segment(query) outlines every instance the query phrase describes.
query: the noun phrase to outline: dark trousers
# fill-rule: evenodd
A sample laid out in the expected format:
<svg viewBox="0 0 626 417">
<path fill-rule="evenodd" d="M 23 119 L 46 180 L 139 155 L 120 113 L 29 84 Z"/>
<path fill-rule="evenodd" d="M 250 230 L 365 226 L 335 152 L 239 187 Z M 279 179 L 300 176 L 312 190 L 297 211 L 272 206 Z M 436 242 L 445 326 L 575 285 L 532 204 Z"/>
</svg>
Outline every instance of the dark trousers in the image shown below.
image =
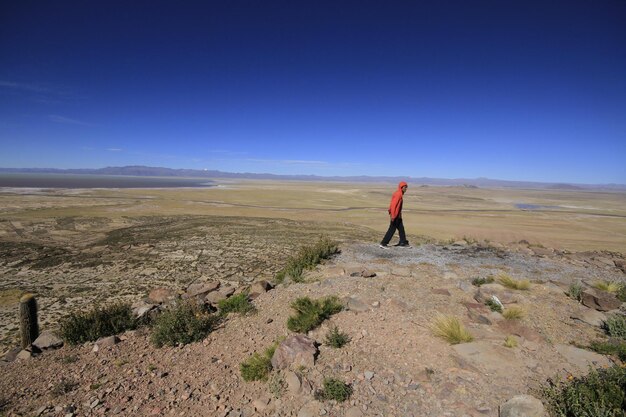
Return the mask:
<svg viewBox="0 0 626 417">
<path fill-rule="evenodd" d="M 407 242 L 404 228 L 402 218 L 399 217 L 391 221 L 388 229 L 381 243 L 383 245 L 388 245 L 394 234 L 397 228 L 399 232 L 400 244 Z"/>
</svg>

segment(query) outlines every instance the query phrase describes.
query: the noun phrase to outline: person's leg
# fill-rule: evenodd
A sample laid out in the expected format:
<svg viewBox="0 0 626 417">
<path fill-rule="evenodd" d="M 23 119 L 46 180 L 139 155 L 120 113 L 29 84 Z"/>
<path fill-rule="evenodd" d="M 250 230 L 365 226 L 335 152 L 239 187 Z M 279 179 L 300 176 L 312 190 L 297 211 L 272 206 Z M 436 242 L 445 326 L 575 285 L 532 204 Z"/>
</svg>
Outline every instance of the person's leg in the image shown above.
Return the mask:
<svg viewBox="0 0 626 417">
<path fill-rule="evenodd" d="M 381 240 L 381 245 L 385 246 L 389 243 L 395 232 L 396 228 L 395 222 L 391 221 L 388 229 L 382 241 Z"/>
<path fill-rule="evenodd" d="M 405 231 L 402 220 L 403 219 L 399 218 L 396 224 L 396 226 L 399 232 L 399 240 L 400 238 L 399 244 L 409 243 L 408 242 L 406 238 Z"/>
</svg>

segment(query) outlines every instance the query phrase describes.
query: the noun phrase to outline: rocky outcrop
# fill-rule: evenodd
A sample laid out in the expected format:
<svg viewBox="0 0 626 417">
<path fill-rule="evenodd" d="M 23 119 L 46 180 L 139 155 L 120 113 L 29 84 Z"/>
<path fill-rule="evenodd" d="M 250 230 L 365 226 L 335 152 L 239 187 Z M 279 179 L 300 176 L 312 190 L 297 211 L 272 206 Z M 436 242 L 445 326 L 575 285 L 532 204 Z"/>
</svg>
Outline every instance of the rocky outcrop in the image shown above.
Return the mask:
<svg viewBox="0 0 626 417">
<path fill-rule="evenodd" d="M 314 340 L 306 336 L 297 334 L 299 335 L 293 335 L 284 340 L 276 349 L 271 361 L 272 365 L 275 369 L 286 369 L 292 367 L 297 367 L 301 365 L 307 367 L 313 367 L 315 363 L 315 359 L 318 351 Z"/>
</svg>

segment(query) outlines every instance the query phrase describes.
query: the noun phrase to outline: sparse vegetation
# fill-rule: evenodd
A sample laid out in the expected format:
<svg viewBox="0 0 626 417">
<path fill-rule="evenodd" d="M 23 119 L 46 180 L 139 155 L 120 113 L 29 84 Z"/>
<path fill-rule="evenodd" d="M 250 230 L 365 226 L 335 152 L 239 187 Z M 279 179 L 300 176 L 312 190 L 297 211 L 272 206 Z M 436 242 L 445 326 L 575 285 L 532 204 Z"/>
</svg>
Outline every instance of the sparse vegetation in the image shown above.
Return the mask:
<svg viewBox="0 0 626 417">
<path fill-rule="evenodd" d="M 329 400 L 333 400 L 338 402 L 342 402 L 347 400 L 352 394 L 353 390 L 351 386 L 347 384 L 340 380 L 333 378 L 325 378 L 323 382 L 323 389 L 317 390 L 315 394 L 315 398 L 319 401 Z"/>
<path fill-rule="evenodd" d="M 580 302 L 582 298 L 582 293 L 583 289 L 582 282 L 578 281 L 571 284 L 570 285 L 567 294 L 570 297 Z"/>
<path fill-rule="evenodd" d="M 490 298 L 485 301 L 485 305 L 489 307 L 491 311 L 502 313 L 503 310 L 501 305 L 496 301 L 494 299 Z"/>
<path fill-rule="evenodd" d="M 326 335 L 325 342 L 328 345 L 334 348 L 340 348 L 347 344 L 351 340 L 349 336 L 345 333 L 340 331 L 335 325 Z"/>
<path fill-rule="evenodd" d="M 337 297 L 332 296 L 317 300 L 312 300 L 307 297 L 298 298 L 291 306 L 296 312 L 296 315 L 289 317 L 287 324 L 288 329 L 295 332 L 306 333 L 320 325 L 325 320 L 329 318 L 330 316 L 339 312 L 343 309 L 343 306 Z"/>
<path fill-rule="evenodd" d="M 74 363 L 78 361 L 78 357 L 75 355 L 68 355 L 66 356 L 62 356 L 64 357 L 60 358 L 61 363 L 65 364 L 69 364 Z"/>
<path fill-rule="evenodd" d="M 602 327 L 606 334 L 611 337 L 618 338 L 626 340 L 626 317 L 624 316 L 615 314 L 609 317 L 603 322 Z"/>
<path fill-rule="evenodd" d="M 326 237 L 322 237 L 315 245 L 302 247 L 296 255 L 289 258 L 286 266 L 275 275 L 275 281 L 279 283 L 284 281 L 285 277 L 290 277 L 293 282 L 301 282 L 303 279 L 303 272 L 308 269 L 312 269 L 324 259 L 327 259 L 334 254 L 339 252 L 337 244 L 333 241 Z"/>
<path fill-rule="evenodd" d="M 271 373 L 268 379 L 268 388 L 271 394 L 276 398 L 280 398 L 284 393 L 286 389 L 286 382 L 282 374 L 277 372 L 273 372 L 275 373 Z"/>
<path fill-rule="evenodd" d="M 129 304 L 118 303 L 106 306 L 96 306 L 90 311 L 83 313 L 78 312 L 72 313 L 60 321 L 60 335 L 68 344 L 73 345 L 84 343 L 90 341 L 95 341 L 100 338 L 115 335 L 127 330 L 136 328 L 137 324 L 133 317 L 131 308 Z"/>
<path fill-rule="evenodd" d="M 255 307 L 250 301 L 248 292 L 242 292 L 242 293 L 235 295 L 225 299 L 218 302 L 219 309 L 222 314 L 227 314 L 233 312 L 238 313 L 242 315 L 248 314 L 255 311 Z"/>
<path fill-rule="evenodd" d="M 518 342 L 517 339 L 513 336 L 510 335 L 505 337 L 504 346 L 508 348 L 514 348 L 518 346 Z"/>
<path fill-rule="evenodd" d="M 592 341 L 588 348 L 600 354 L 607 355 L 613 355 L 618 357 L 622 362 L 626 362 L 626 341 L 619 339 L 612 338 L 606 341 Z"/>
<path fill-rule="evenodd" d="M 451 316 L 440 315 L 436 317 L 431 329 L 435 335 L 444 339 L 451 344 L 456 344 L 468 342 L 472 342 L 473 338 L 460 322 L 458 318 Z"/>
<path fill-rule="evenodd" d="M 525 318 L 525 310 L 518 306 L 512 306 L 507 308 L 506 308 L 503 313 L 503 317 L 508 320 L 513 320 Z"/>
<path fill-rule="evenodd" d="M 240 364 L 240 371 L 242 376 L 245 381 L 253 381 L 258 380 L 267 381 L 269 375 L 272 370 L 271 360 L 277 347 L 276 343 L 264 350 L 263 354 L 255 353 L 247 360 Z"/>
<path fill-rule="evenodd" d="M 566 381 L 550 379 L 547 382 L 547 386 L 543 388 L 542 395 L 554 415 L 562 417 L 578 417 L 582 416 L 597 417 L 621 417 L 626 415 L 626 368 L 615 365 L 605 369 L 591 369 L 588 375 L 580 377 L 569 376 Z"/>
<path fill-rule="evenodd" d="M 617 294 L 620 290 L 622 286 L 622 285 L 616 282 L 606 281 L 598 281 L 593 284 L 593 287 L 597 289 L 611 293 Z"/>
<path fill-rule="evenodd" d="M 498 283 L 506 287 L 511 289 L 522 290 L 530 290 L 530 281 L 526 280 L 517 280 L 513 278 L 506 274 L 500 274 L 498 277 Z"/>
<path fill-rule="evenodd" d="M 621 285 L 620 288 L 616 294 L 617 297 L 620 301 L 625 302 L 626 302 L 626 285 Z"/>
<path fill-rule="evenodd" d="M 477 277 L 471 280 L 472 285 L 479 287 L 485 284 L 489 284 L 494 282 L 494 280 L 493 276 L 489 275 L 489 276 L 485 278 L 481 277 Z"/>
<path fill-rule="evenodd" d="M 208 312 L 193 301 L 186 301 L 179 303 L 175 306 L 161 313 L 154 321 L 152 328 L 151 342 L 157 347 L 161 347 L 165 345 L 174 346 L 178 344 L 186 344 L 202 340 L 207 334 L 211 332 L 219 320 L 217 316 Z"/>
</svg>

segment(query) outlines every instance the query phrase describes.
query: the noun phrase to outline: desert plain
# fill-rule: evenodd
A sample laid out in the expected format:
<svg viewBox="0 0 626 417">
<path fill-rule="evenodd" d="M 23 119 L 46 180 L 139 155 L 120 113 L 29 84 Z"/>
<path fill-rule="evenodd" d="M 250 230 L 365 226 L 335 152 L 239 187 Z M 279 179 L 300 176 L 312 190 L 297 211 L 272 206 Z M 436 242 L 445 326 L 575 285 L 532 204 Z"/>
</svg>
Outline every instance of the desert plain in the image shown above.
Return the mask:
<svg viewBox="0 0 626 417">
<path fill-rule="evenodd" d="M 310 274 L 310 281 L 319 285 L 293 284 L 276 296 L 282 309 L 275 312 L 276 323 L 285 321 L 290 300 L 300 292 L 324 295 L 324 282 L 344 295 L 382 308 L 387 300 L 392 311 L 381 315 L 389 320 L 400 311 L 407 312 L 398 330 L 406 333 L 415 322 L 425 330 L 433 311 L 444 309 L 449 296 L 457 306 L 466 303 L 471 291 L 459 283 L 488 272 L 504 271 L 547 285 L 540 294 L 560 306 L 558 310 L 530 309 L 533 331 L 524 347 L 529 358 L 538 355 L 538 346 L 568 343 L 568 339 L 592 340 L 595 331 L 579 323 L 561 332 L 558 325 L 577 313 L 577 304 L 566 298 L 556 284 L 566 289 L 573 279 L 624 281 L 623 260 L 626 249 L 626 192 L 425 186 L 411 183 L 404 199 L 403 218 L 412 249 L 398 256 L 377 247 L 388 225 L 387 204 L 397 184 L 216 179 L 209 188 L 48 189 L 0 188 L 0 339 L 4 351 L 15 345 L 19 335 L 16 313 L 19 297 L 26 292 L 37 294 L 41 329 L 54 329 L 59 319 L 68 313 L 119 300 L 134 303 L 159 286 L 181 291 L 194 282 L 216 281 L 237 287 L 273 277 L 299 248 L 325 235 L 338 242 L 343 254 Z M 257 396 L 274 405 L 258 415 L 297 415 L 311 405 L 301 397 L 283 414 L 279 402 L 267 400 L 258 384 L 244 390 L 239 384 L 225 402 L 216 402 L 211 410 L 225 416 L 251 405 Z M 133 415 L 194 413 L 202 402 L 180 408 L 175 388 L 168 404 L 154 407 L 148 397 L 127 408 L 116 405 L 104 406 L 106 393 L 83 413 Z M 363 415 L 423 415 L 409 410 L 415 403 L 383 400 L 364 400 L 369 388 L 364 385 L 351 404 Z M 276 325 L 269 334 L 246 327 L 272 322 L 273 302 L 260 296 L 258 317 L 235 319 L 235 325 L 256 344 L 269 343 L 268 335 L 285 327 Z M 528 377 L 504 387 L 490 398 L 483 390 L 464 415 L 496 415 L 497 404 L 529 384 Z M 215 356 L 238 344 L 236 335 L 230 333 L 218 341 L 215 335 L 185 353 L 200 358 L 207 343 Z M 424 303 L 429 312 L 422 314 L 405 306 L 407 302 L 381 296 L 387 287 L 403 295 L 415 290 L 420 299 L 438 295 Z M 420 374 L 436 366 L 464 374 L 482 366 L 438 363 L 437 352 L 443 348 L 427 339 L 432 365 L 422 363 Z M 357 329 L 366 316 L 359 319 L 337 318 L 345 330 L 354 325 L 351 336 L 363 346 L 373 330 Z M 445 394 L 438 395 L 426 415 L 440 415 L 460 405 L 458 398 L 446 407 Z M 382 281 L 347 281 L 359 267 L 377 270 Z M 43 387 L 33 403 L 45 415 L 66 415 L 46 401 Z M 236 365 L 252 348 L 237 346 L 230 357 L 232 378 L 237 379 Z M 409 393 L 431 377 L 419 383 L 406 372 L 395 381 Z M 561 368 L 555 354 L 546 347 L 546 363 L 554 362 L 545 372 L 545 377 Z M 338 356 L 336 365 L 349 374 L 355 366 Z M 536 374 L 537 360 L 518 365 Z M 442 394 L 458 379 L 439 381 Z M 316 412 L 344 413 L 345 409 L 329 406 Z M 401 358 L 386 370 L 409 366 Z M 353 353 L 357 359 L 369 356 L 364 348 Z M 396 375 L 392 371 L 380 387 L 384 389 Z M 131 343 L 145 349 L 146 338 Z M 427 279 L 427 285 L 413 285 L 416 279 Z M 474 332 L 487 337 L 478 323 Z M 473 259 L 487 254 L 482 265 Z M 385 337 L 394 336 L 382 326 Z M 363 383 L 362 373 L 353 377 Z M 382 349 L 376 342 L 369 348 Z M 537 294 L 526 301 L 537 301 Z M 466 384 L 475 384 L 470 376 Z M 214 401 L 207 393 L 206 402 Z"/>
</svg>

